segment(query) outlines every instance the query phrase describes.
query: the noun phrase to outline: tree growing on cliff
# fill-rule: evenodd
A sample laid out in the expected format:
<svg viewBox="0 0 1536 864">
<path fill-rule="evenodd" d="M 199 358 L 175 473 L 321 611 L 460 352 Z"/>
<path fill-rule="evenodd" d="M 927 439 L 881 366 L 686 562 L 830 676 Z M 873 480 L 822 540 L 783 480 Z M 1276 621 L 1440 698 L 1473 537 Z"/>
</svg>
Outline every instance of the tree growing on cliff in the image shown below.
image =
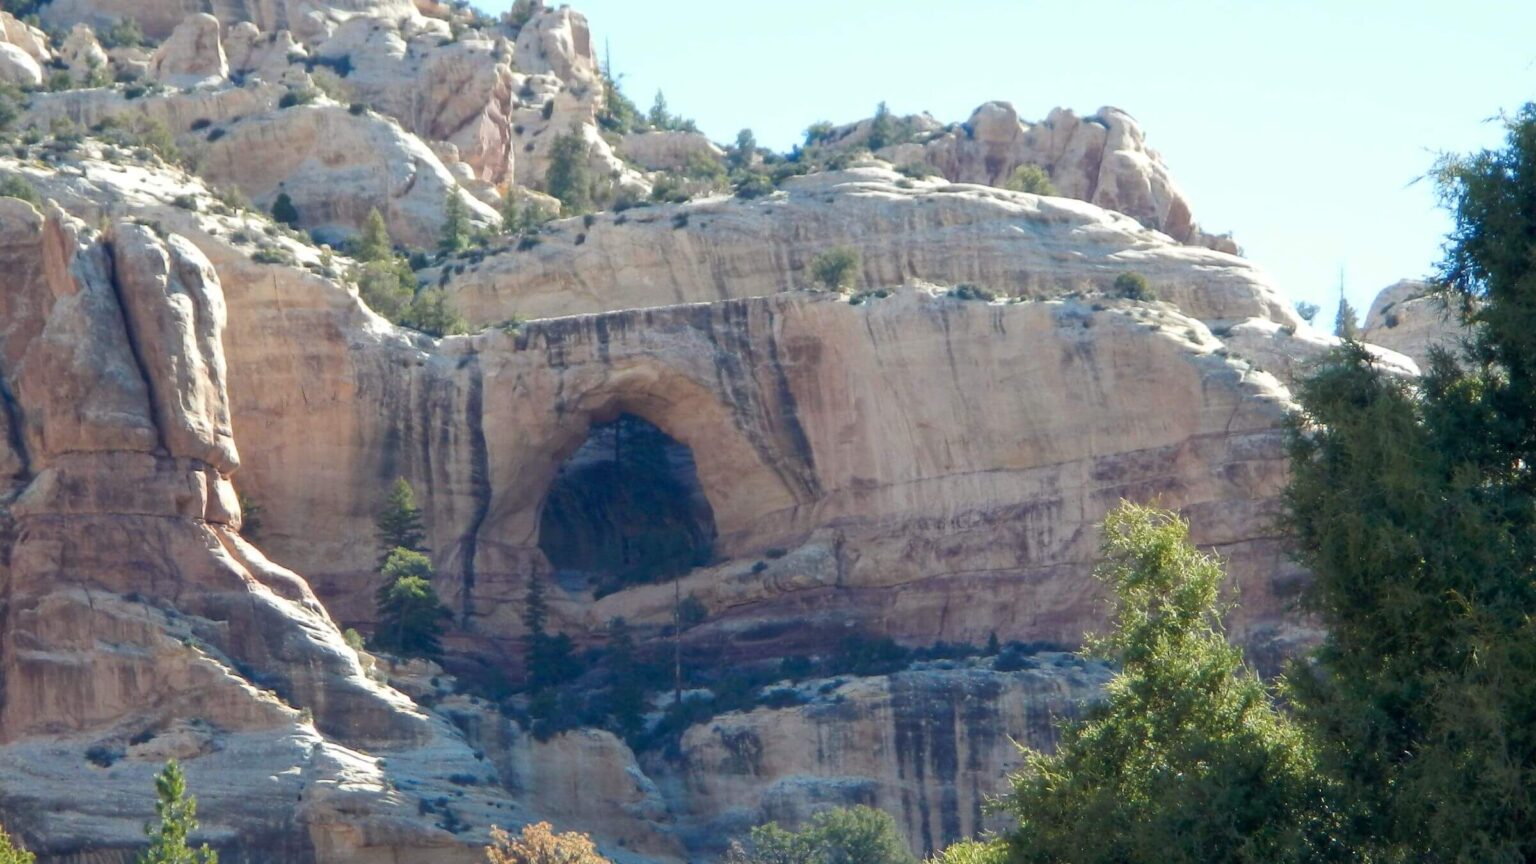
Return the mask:
<svg viewBox="0 0 1536 864">
<path fill-rule="evenodd" d="M 277 195 L 272 207 L 271 214 L 274 220 L 291 227 L 297 226 L 300 217 L 297 209 L 288 193 L 282 192 Z"/>
<path fill-rule="evenodd" d="M 574 127 L 568 131 L 555 137 L 550 148 L 550 163 L 546 175 L 547 192 L 562 202 L 564 215 L 577 215 L 591 210 L 593 205 L 592 190 L 592 180 L 589 164 L 589 146 L 579 130 Z"/>
<path fill-rule="evenodd" d="M 379 562 L 381 567 L 396 549 L 404 549 L 415 552 L 427 552 L 425 529 L 412 486 L 401 476 L 392 485 L 383 502 L 375 524 L 381 550 Z"/>
<path fill-rule="evenodd" d="M 1313 575 L 1306 599 L 1328 632 L 1313 662 L 1292 673 L 1298 716 L 1319 744 L 1324 768 L 1348 790 L 1351 841 L 1378 861 L 1536 861 L 1536 735 L 1536 509 L 1536 300 L 1536 272 L 1529 241 L 1536 231 L 1536 106 L 1528 104 L 1508 122 L 1504 147 L 1440 162 L 1435 177 L 1455 223 L 1438 273 L 1472 332 L 1464 367 L 1442 352 L 1432 358 L 1425 378 L 1411 385 L 1381 370 L 1362 346 L 1347 346 L 1297 392 L 1302 411 L 1291 432 L 1292 481 L 1287 494 L 1288 520 L 1300 561 Z"/>
<path fill-rule="evenodd" d="M 440 250 L 451 253 L 462 251 L 469 247 L 471 229 L 468 210 L 458 187 L 454 185 L 446 193 L 444 205 L 444 221 L 441 233 Z"/>
<path fill-rule="evenodd" d="M 1090 653 L 1114 661 L 1121 669 L 1107 687 L 1107 698 L 1080 721 L 1064 725 L 1058 751 L 1052 755 L 1026 750 L 1026 766 L 1016 779 L 1006 807 L 1020 822 L 1008 839 L 1010 864 L 1184 864 L 1314 862 L 1332 860 L 1327 785 L 1315 774 L 1313 757 L 1299 729 L 1275 707 L 1264 684 L 1244 664 L 1240 650 L 1227 643 L 1220 618 L 1219 589 L 1224 576 L 1217 562 L 1189 544 L 1186 524 L 1172 513 L 1124 503 L 1104 521 L 1103 564 L 1095 574 L 1114 591 L 1115 602 L 1109 634 L 1090 642 Z"/>
<path fill-rule="evenodd" d="M 170 760 L 155 780 L 157 821 L 146 826 L 145 830 L 151 841 L 149 848 L 136 859 L 137 864 L 217 864 L 217 855 L 205 844 L 195 850 L 189 846 L 189 837 L 199 828 L 196 816 L 196 799 L 187 793 L 184 774 L 176 760 Z"/>
<path fill-rule="evenodd" d="M 354 246 L 354 257 L 361 262 L 375 262 L 392 261 L 395 257 L 393 242 L 389 234 L 387 224 L 378 208 L 371 208 Z"/>
<path fill-rule="evenodd" d="M 816 283 L 826 290 L 833 291 L 849 291 L 854 285 L 861 263 L 859 252 L 851 247 L 838 247 L 818 254 L 811 263 L 812 276 Z"/>
<path fill-rule="evenodd" d="M 574 644 L 566 634 L 548 634 L 545 628 L 548 609 L 543 581 L 537 576 L 531 576 L 525 597 L 523 620 L 529 634 L 527 642 L 526 673 L 529 689 L 537 693 L 571 680 L 581 673 L 580 665 L 574 656 Z"/>
<path fill-rule="evenodd" d="M 420 553 L 403 548 L 396 548 L 390 554 L 380 571 L 384 581 L 376 595 L 379 624 L 373 640 L 374 648 L 406 656 L 436 657 L 440 652 L 439 640 L 450 617 L 449 610 L 442 604 L 431 583 L 434 573 L 430 560 Z"/>
</svg>

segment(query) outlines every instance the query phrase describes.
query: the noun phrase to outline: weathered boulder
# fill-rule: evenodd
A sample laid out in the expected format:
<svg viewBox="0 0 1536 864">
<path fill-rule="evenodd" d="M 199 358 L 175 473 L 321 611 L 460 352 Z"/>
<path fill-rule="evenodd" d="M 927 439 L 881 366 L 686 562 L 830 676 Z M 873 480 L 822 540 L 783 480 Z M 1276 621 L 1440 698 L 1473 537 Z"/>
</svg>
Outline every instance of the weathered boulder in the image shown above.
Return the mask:
<svg viewBox="0 0 1536 864">
<path fill-rule="evenodd" d="M 205 84 L 216 84 L 225 80 L 229 73 L 229 65 L 220 40 L 220 22 L 212 14 L 189 15 L 154 52 L 150 59 L 148 71 L 154 79 L 173 86 L 190 87 Z"/>
<path fill-rule="evenodd" d="M 539 8 L 519 31 L 516 42 L 516 61 L 521 70 L 535 74 L 551 74 L 575 89 L 592 89 L 600 86 L 600 75 L 589 26 L 585 16 L 563 5 L 557 9 L 542 8 L 542 3 Z"/>
<path fill-rule="evenodd" d="M 1379 291 L 1366 315 L 1360 337 L 1367 342 L 1387 347 L 1413 358 L 1420 367 L 1427 369 L 1432 348 L 1438 347 L 1454 353 L 1469 333 L 1457 320 L 1457 311 L 1448 296 L 1437 291 L 1431 283 L 1419 280 L 1401 280 Z"/>
<path fill-rule="evenodd" d="M 19 48 L 28 56 L 39 63 L 47 62 L 54 54 L 49 47 L 47 35 L 40 29 L 24 23 L 8 12 L 0 11 L 0 40 Z"/>
<path fill-rule="evenodd" d="M 109 57 L 97 39 L 93 30 L 86 24 L 75 24 L 61 46 L 58 57 L 66 66 L 72 78 L 78 82 L 87 80 L 96 71 L 107 67 L 110 62 Z"/>
<path fill-rule="evenodd" d="M 339 105 L 315 103 L 247 117 L 227 125 L 225 134 L 206 144 L 201 174 L 215 183 L 237 186 L 267 209 L 278 194 L 287 193 L 297 209 L 300 226 L 332 239 L 348 236 L 360 228 L 371 210 L 378 209 L 385 217 L 392 237 L 398 242 L 424 248 L 434 248 L 440 239 L 448 195 L 460 195 L 474 223 L 494 225 L 498 217 L 492 208 L 460 190 L 454 176 L 433 151 L 418 138 L 376 114 L 356 114 Z"/>
</svg>

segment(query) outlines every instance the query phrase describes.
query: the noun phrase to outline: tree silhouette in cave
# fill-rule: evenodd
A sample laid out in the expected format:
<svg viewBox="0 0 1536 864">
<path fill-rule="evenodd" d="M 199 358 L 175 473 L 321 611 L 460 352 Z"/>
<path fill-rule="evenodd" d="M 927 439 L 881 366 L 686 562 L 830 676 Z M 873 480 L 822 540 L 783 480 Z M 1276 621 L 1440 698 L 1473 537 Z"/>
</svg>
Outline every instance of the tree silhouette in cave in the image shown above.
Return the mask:
<svg viewBox="0 0 1536 864">
<path fill-rule="evenodd" d="M 624 413 L 613 421 L 593 426 L 585 443 L 561 466 L 545 500 L 540 518 L 539 546 L 562 577 L 584 577 L 599 597 L 630 586 L 669 579 L 710 561 L 716 532 L 712 511 L 700 485 L 691 451 L 642 418 Z"/>
</svg>

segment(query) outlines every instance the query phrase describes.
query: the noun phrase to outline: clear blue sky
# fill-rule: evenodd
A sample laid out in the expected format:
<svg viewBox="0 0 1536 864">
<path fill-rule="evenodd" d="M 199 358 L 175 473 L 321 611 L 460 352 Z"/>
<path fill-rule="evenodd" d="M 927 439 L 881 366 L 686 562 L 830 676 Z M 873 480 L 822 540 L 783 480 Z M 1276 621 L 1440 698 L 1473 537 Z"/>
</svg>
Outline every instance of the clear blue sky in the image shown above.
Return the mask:
<svg viewBox="0 0 1536 864">
<path fill-rule="evenodd" d="M 1448 225 L 1428 183 L 1413 184 L 1440 152 L 1495 146 L 1502 131 L 1486 119 L 1536 97 L 1536 7 L 1534 0 L 1191 0 L 1183 2 L 1030 0 L 779 0 L 769 3 L 734 0 L 575 0 L 592 25 L 599 52 L 606 43 L 625 90 L 644 110 L 662 88 L 673 112 L 693 118 L 715 140 L 727 141 L 749 126 L 763 145 L 786 150 L 810 123 L 823 119 L 844 122 L 870 115 L 882 98 L 899 114 L 926 110 L 942 121 L 962 121 L 984 100 L 1010 100 L 1026 118 L 1039 119 L 1057 104 L 1085 113 L 1112 104 L 1136 116 L 1190 200 L 1196 217 L 1208 231 L 1232 230 L 1248 255 L 1293 299 L 1317 302 L 1331 323 L 1341 267 L 1350 299 L 1362 314 L 1377 290 L 1396 279 L 1428 273 Z M 511 0 L 481 1 L 486 11 L 503 11 Z"/>
</svg>

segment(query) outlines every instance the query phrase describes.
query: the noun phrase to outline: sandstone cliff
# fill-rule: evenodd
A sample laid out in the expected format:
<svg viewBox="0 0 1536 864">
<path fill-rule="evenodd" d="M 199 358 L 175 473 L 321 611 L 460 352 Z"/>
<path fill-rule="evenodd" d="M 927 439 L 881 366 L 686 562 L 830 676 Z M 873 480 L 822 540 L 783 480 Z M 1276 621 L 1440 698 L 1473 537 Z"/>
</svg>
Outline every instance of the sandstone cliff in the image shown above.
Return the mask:
<svg viewBox="0 0 1536 864">
<path fill-rule="evenodd" d="M 26 80 L 56 58 L 82 81 L 125 81 L 28 97 L 0 171 L 26 179 L 48 204 L 0 199 L 0 551 L 0 818 L 51 860 L 126 861 L 149 811 L 149 777 L 167 756 L 186 761 L 210 837 L 231 861 L 470 861 L 488 826 L 545 818 L 595 834 L 605 853 L 630 861 L 710 857 L 730 834 L 768 817 L 793 821 L 827 803 L 870 802 L 893 813 L 920 852 L 982 828 L 977 802 L 1000 789 L 1015 757 L 1008 737 L 1049 747 L 1052 719 L 1089 700 L 1108 671 L 1045 649 L 1011 672 L 979 660 L 932 662 L 898 674 L 777 683 L 755 705 L 679 729 L 674 747 L 635 750 L 598 728 L 533 736 L 519 700 L 473 696 L 473 676 L 515 683 L 523 676 L 525 591 L 534 579 L 550 592 L 550 627 L 594 648 L 623 616 L 644 648 L 664 643 L 682 595 L 702 611 L 677 642 L 686 655 L 742 666 L 831 652 L 847 634 L 887 635 L 908 646 L 1012 640 L 1069 649 L 1102 621 L 1094 525 L 1123 496 L 1179 508 L 1229 564 L 1243 601 L 1231 632 L 1266 669 L 1314 636 L 1290 603 L 1302 581 L 1270 519 L 1287 470 L 1281 429 L 1293 377 L 1336 341 L 1307 327 L 1261 272 L 1195 227 L 1186 201 L 1132 119 L 1115 109 L 1028 124 L 995 102 L 958 127 L 919 123 L 914 137 L 849 170 L 797 177 L 755 202 L 719 196 L 573 218 L 437 259 L 419 271 L 478 331 L 439 340 L 389 324 L 343 278 L 353 263 L 335 249 L 377 207 L 403 247 L 434 250 L 451 195 L 487 230 L 503 196 L 544 188 L 552 138 L 571 129 L 588 141 L 593 172 L 641 198 L 662 173 L 723 152 L 698 134 L 604 129 L 605 88 L 584 17 L 531 2 L 500 22 L 406 0 L 53 0 L 44 21 L 71 33 L 63 42 L 1 17 L 0 72 Z M 709 556 L 675 583 L 635 584 L 607 593 L 557 570 L 540 543 L 540 522 L 562 464 L 621 414 L 651 423 L 683 449 L 711 517 Z M 345 645 L 336 627 L 374 624 L 376 506 L 396 476 L 410 480 L 423 506 L 439 592 L 454 612 L 443 665 L 374 663 Z M 861 253 L 855 289 L 842 294 L 810 290 L 815 256 L 843 246 Z M 78 138 L 162 125 L 184 160 L 173 168 L 144 147 Z M 1045 197 L 995 188 L 1021 163 L 1045 165 L 1062 195 Z M 1404 295 L 1372 312 L 1368 335 L 1400 330 L 1421 301 Z M 133 18 L 157 44 L 103 49 L 95 33 Z M 1114 297 L 1115 278 L 1142 273 L 1157 299 Z M 280 193 L 296 204 L 298 232 L 263 216 Z M 888 167 L 919 160 L 948 179 L 910 180 Z M 263 508 L 259 536 L 242 535 L 241 498 Z M 834 133 L 833 147 L 857 147 L 864 124 Z M 1411 375 L 1414 362 L 1383 349 L 1382 360 Z M 1424 340 L 1383 341 L 1419 355 Z"/>
</svg>

